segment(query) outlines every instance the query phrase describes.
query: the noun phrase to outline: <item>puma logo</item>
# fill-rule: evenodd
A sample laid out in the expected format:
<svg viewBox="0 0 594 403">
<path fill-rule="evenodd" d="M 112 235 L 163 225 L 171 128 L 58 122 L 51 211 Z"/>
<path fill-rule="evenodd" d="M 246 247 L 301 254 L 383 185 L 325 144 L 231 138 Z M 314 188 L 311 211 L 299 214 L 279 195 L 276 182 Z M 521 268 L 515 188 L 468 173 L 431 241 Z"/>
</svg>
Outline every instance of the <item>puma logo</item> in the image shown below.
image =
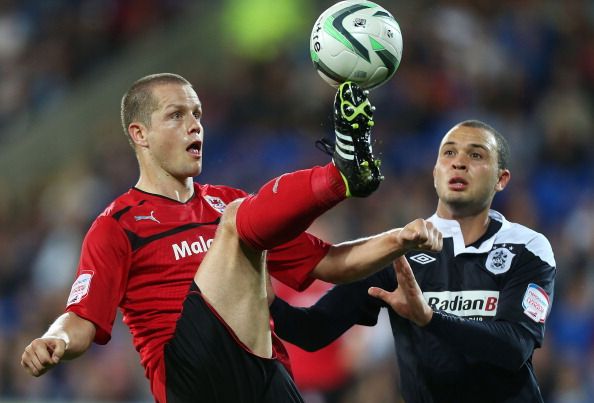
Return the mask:
<svg viewBox="0 0 594 403">
<path fill-rule="evenodd" d="M 276 179 L 276 180 L 273 186 L 273 188 L 272 190 L 274 194 L 277 194 L 278 192 L 279 183 L 281 179 L 284 175 L 284 174 L 280 176 Z"/>
<path fill-rule="evenodd" d="M 150 215 L 146 215 L 134 216 L 134 217 L 136 221 L 145 220 L 150 220 L 155 222 L 160 223 L 160 221 L 154 217 L 154 211 L 151 211 Z"/>
</svg>

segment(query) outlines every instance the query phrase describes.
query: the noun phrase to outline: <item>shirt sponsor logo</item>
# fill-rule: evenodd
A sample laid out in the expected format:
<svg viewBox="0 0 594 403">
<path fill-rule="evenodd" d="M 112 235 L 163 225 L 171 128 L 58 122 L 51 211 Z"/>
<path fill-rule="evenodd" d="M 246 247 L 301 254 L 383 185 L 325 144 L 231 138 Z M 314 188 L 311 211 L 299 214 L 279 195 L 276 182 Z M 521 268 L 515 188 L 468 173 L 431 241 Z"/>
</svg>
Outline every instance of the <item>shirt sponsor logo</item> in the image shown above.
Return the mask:
<svg viewBox="0 0 594 403">
<path fill-rule="evenodd" d="M 200 235 L 198 238 L 198 240 L 190 243 L 187 241 L 182 241 L 181 243 L 172 245 L 175 260 L 179 260 L 188 256 L 200 253 L 206 253 L 210 247 L 214 239 L 204 239 L 204 237 Z"/>
<path fill-rule="evenodd" d="M 425 265 L 426 264 L 436 261 L 436 258 L 430 256 L 424 253 L 420 253 L 409 258 L 411 260 L 417 263 Z"/>
<path fill-rule="evenodd" d="M 67 306 L 78 303 L 87 296 L 90 288 L 91 282 L 94 272 L 87 270 L 82 270 L 78 277 L 77 277 L 72 286 L 67 302 Z"/>
<path fill-rule="evenodd" d="M 499 291 L 481 290 L 474 290 L 470 291 L 462 291 L 454 292 L 450 291 L 436 292 L 424 292 L 423 294 L 425 299 L 432 309 L 447 312 L 462 317 L 491 317 L 496 315 L 499 296 Z"/>
<path fill-rule="evenodd" d="M 510 250 L 504 247 L 503 247 L 492 250 L 486 260 L 485 267 L 491 272 L 495 274 L 501 274 L 506 272 L 510 269 L 512 261 L 515 256 Z"/>
<path fill-rule="evenodd" d="M 207 195 L 205 195 L 204 198 L 211 207 L 217 211 L 222 214 L 227 206 L 225 202 L 223 202 L 220 198 Z"/>
<path fill-rule="evenodd" d="M 546 318 L 548 311 L 550 302 L 549 297 L 545 290 L 539 286 L 533 283 L 530 283 L 527 288 L 522 301 L 522 306 L 524 310 L 524 314 L 526 315 L 534 321 L 538 323 L 545 323 Z"/>
</svg>

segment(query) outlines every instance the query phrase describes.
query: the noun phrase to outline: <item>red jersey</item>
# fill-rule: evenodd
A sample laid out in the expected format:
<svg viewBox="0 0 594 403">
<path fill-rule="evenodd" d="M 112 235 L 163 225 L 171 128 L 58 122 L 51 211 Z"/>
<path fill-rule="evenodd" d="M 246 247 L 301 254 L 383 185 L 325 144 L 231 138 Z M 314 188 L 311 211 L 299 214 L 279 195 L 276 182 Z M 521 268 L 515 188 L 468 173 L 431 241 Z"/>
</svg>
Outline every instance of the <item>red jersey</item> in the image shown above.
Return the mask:
<svg viewBox="0 0 594 403">
<path fill-rule="evenodd" d="M 246 195 L 243 191 L 224 186 L 202 185 L 194 183 L 194 197 L 184 203 L 158 195 L 146 193 L 134 188 L 117 198 L 93 223 L 84 239 L 77 274 L 68 300 L 66 309 L 95 324 L 97 331 L 94 341 L 100 344 L 108 343 L 118 306 L 122 312 L 124 321 L 130 329 L 135 347 L 139 353 L 154 394 L 163 384 L 163 345 L 172 337 L 183 303 L 196 272 L 212 242 L 221 216 L 227 204 Z M 269 251 L 267 257 L 269 273 L 280 281 L 295 289 L 304 289 L 314 280 L 308 275 L 327 252 L 329 245 L 310 234 L 305 233 L 294 240 Z M 274 342 L 280 359 L 284 351 L 278 351 L 280 343 Z"/>
</svg>

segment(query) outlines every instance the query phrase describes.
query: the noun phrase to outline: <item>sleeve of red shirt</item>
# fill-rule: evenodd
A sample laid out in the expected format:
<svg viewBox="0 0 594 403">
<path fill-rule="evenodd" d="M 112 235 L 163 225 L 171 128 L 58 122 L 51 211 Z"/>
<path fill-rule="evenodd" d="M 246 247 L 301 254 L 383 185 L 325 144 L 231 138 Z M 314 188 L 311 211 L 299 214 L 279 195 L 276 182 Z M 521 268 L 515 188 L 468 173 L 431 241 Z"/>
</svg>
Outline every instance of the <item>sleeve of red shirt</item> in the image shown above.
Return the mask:
<svg viewBox="0 0 594 403">
<path fill-rule="evenodd" d="M 267 260 L 269 273 L 275 278 L 290 287 L 296 290 L 301 291 L 307 288 L 314 280 L 309 274 L 327 253 L 331 245 L 316 237 L 306 232 L 302 234 L 293 240 L 268 251 Z"/>
<path fill-rule="evenodd" d="M 131 250 L 129 242 L 123 230 L 114 219 L 108 216 L 101 216 L 95 220 L 87 233 L 83 242 L 76 278 L 69 297 L 66 310 L 94 323 L 96 327 L 96 335 L 94 341 L 99 344 L 105 344 L 109 341 L 118 306 L 124 294 L 130 263 Z"/>
</svg>

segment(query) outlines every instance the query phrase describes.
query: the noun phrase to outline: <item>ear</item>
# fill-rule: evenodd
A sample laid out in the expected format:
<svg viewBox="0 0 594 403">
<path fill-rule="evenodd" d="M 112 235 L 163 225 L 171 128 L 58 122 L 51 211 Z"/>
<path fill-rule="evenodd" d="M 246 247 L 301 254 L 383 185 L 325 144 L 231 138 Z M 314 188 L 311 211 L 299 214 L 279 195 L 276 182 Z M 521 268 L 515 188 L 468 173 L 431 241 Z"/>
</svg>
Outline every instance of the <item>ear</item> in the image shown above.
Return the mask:
<svg viewBox="0 0 594 403">
<path fill-rule="evenodd" d="M 148 142 L 147 137 L 148 131 L 146 127 L 142 124 L 137 122 L 132 122 L 128 127 L 128 133 L 132 141 L 135 146 L 146 147 L 148 146 Z"/>
<path fill-rule="evenodd" d="M 434 188 L 437 188 L 436 179 L 435 180 L 436 174 L 436 167 L 435 165 L 432 172 L 433 176 Z"/>
<path fill-rule="evenodd" d="M 498 180 L 495 186 L 495 191 L 498 192 L 502 191 L 507 185 L 509 182 L 511 178 L 511 174 L 509 170 L 507 169 L 501 169 L 503 170 L 499 170 Z"/>
</svg>

